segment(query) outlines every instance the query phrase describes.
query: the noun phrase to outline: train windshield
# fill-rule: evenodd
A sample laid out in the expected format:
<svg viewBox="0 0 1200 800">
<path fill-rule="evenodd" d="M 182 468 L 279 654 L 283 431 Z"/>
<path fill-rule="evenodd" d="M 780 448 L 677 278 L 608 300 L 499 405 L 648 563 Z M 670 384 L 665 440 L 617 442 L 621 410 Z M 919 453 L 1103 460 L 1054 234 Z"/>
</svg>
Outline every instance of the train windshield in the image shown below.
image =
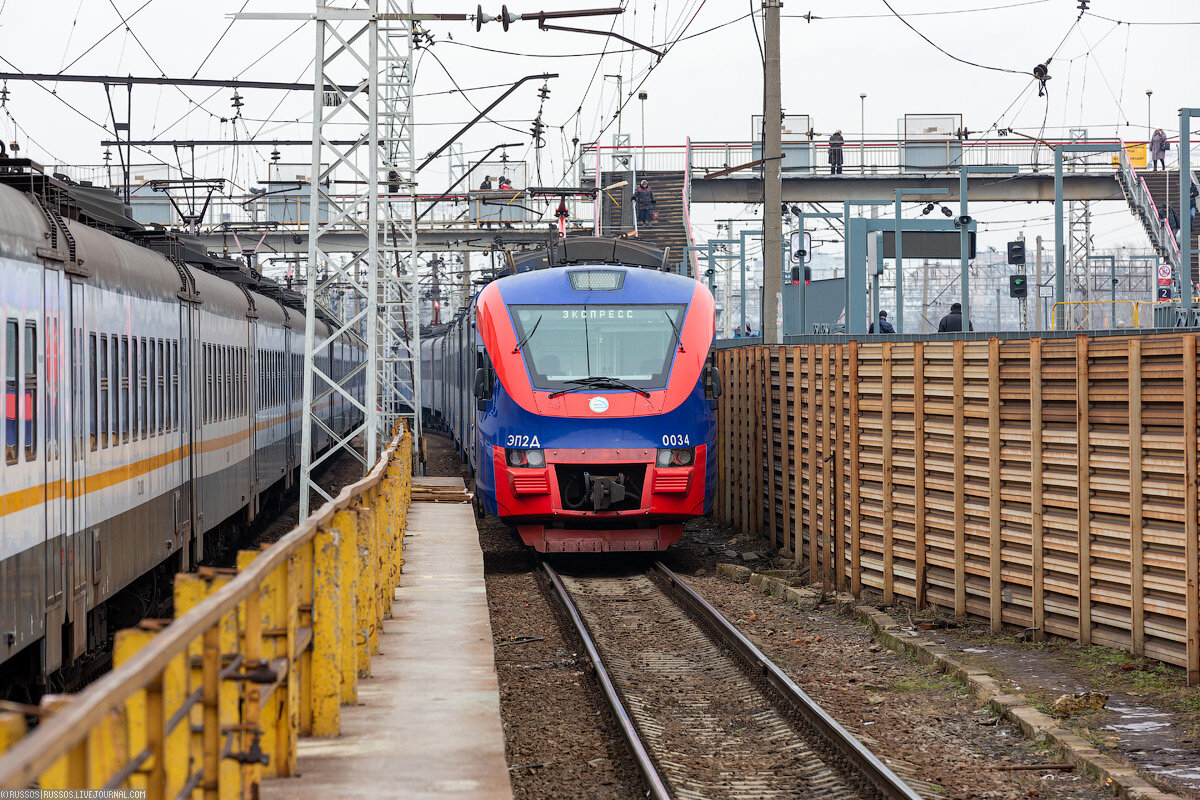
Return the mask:
<svg viewBox="0 0 1200 800">
<path fill-rule="evenodd" d="M 535 388 L 553 390 L 569 387 L 571 381 L 591 377 L 602 377 L 620 380 L 640 389 L 660 389 L 665 387 L 683 323 L 686 306 L 682 304 L 612 305 L 589 304 L 585 305 L 510 305 L 521 352 Z"/>
</svg>

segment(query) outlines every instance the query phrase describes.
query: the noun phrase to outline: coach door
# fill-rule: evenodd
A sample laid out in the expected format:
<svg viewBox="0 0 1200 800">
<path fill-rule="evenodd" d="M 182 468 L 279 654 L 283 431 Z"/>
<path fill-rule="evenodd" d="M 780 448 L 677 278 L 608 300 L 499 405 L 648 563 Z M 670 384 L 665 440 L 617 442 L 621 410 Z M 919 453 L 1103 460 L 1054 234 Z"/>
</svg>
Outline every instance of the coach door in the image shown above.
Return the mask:
<svg viewBox="0 0 1200 800">
<path fill-rule="evenodd" d="M 69 458 L 64 460 L 67 491 L 65 529 L 69 535 L 64 543 L 64 557 L 71 590 L 68 601 L 67 616 L 73 624 L 72 657 L 82 652 L 86 643 L 87 598 L 93 535 L 87 526 L 86 507 L 87 454 L 96 435 L 96 419 L 88 414 L 89 405 L 93 400 L 96 387 L 91 379 L 89 341 L 85 321 L 84 285 L 73 281 L 70 285 L 69 317 L 70 321 L 70 415 Z"/>
<path fill-rule="evenodd" d="M 177 540 L 188 546 L 187 554 L 193 564 L 198 563 L 202 557 L 200 541 L 192 542 L 192 506 L 192 460 L 187 456 L 190 437 L 189 413 L 190 393 L 187 378 L 190 369 L 191 307 L 187 302 L 180 303 L 179 340 L 177 345 L 170 343 L 167 395 L 171 406 L 171 414 L 178 434 L 174 441 L 181 448 L 182 456 L 176 462 L 178 466 L 177 487 L 174 493 L 174 521 Z M 189 568 L 191 564 L 183 563 L 183 568 Z"/>
</svg>

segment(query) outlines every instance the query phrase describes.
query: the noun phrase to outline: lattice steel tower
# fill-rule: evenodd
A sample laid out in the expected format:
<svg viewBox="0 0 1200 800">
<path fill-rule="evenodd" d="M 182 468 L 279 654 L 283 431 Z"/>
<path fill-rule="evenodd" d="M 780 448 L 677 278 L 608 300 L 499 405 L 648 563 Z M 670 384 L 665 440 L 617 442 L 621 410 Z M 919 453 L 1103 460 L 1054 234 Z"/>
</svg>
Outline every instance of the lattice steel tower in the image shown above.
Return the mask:
<svg viewBox="0 0 1200 800">
<path fill-rule="evenodd" d="M 309 514 L 310 490 L 329 500 L 329 495 L 310 478 L 314 467 L 341 451 L 351 452 L 368 468 L 378 460 L 380 437 L 388 437 L 398 419 L 409 418 L 415 435 L 419 435 L 419 318 L 416 312 L 415 153 L 413 149 L 411 0 L 359 0 L 336 7 L 317 0 L 314 77 L 312 172 L 309 203 L 309 243 L 307 275 L 300 500 L 301 519 Z M 320 419 L 320 411 L 335 397 L 343 398 L 362 415 L 362 422 L 344 435 L 334 432 Z M 338 258 L 323 246 L 330 234 L 347 231 L 363 235 L 363 248 Z M 363 364 L 337 363 L 332 343 L 343 334 L 362 346 L 366 355 Z M 347 122 L 363 125 L 358 138 L 350 146 L 334 145 L 333 125 Z M 332 330 L 329 339 L 316 338 L 317 317 L 323 318 Z M 317 457 L 314 431 L 329 439 L 329 448 Z M 333 191 L 335 178 L 353 188 L 344 193 Z M 352 446 L 361 438 L 363 453 Z M 361 385 L 362 402 L 353 395 Z"/>
<path fill-rule="evenodd" d="M 1068 276 L 1068 312 L 1065 316 L 1068 329 L 1079 329 L 1088 326 L 1090 305 L 1086 305 L 1092 298 L 1090 275 L 1091 264 L 1089 257 L 1091 253 L 1091 204 L 1087 201 L 1072 200 L 1068 204 L 1067 268 Z M 1072 128 L 1068 133 L 1071 143 L 1087 142 L 1087 129 Z M 1075 171 L 1075 166 L 1072 162 L 1069 171 Z"/>
</svg>

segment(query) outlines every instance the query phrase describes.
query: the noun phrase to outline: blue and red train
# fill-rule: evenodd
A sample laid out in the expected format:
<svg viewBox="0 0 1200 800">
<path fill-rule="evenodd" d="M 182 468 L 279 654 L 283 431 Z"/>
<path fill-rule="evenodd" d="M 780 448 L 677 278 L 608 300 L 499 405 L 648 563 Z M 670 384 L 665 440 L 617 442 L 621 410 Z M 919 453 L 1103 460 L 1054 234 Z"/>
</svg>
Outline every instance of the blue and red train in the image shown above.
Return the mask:
<svg viewBox="0 0 1200 800">
<path fill-rule="evenodd" d="M 459 317 L 430 336 L 422 346 L 423 410 L 432 424 L 446 427 L 474 473 L 479 507 L 516 527 L 524 543 L 544 552 L 663 550 L 680 540 L 685 520 L 711 512 L 716 467 L 714 410 L 721 390 L 719 373 L 707 362 L 715 335 L 714 300 L 700 282 L 660 270 L 663 252 L 627 239 L 567 238 L 514 264 L 508 274 L 488 284 Z"/>
</svg>

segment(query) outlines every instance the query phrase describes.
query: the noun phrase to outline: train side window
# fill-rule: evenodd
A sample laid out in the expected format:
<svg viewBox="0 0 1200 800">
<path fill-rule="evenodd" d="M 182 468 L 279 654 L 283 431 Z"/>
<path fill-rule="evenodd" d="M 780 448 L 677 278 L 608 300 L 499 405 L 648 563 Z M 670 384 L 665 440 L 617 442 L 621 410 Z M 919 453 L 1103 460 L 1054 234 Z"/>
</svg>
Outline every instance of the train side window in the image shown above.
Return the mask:
<svg viewBox="0 0 1200 800">
<path fill-rule="evenodd" d="M 179 386 L 180 382 L 179 369 L 178 340 L 171 341 L 171 359 L 172 401 L 171 405 L 172 413 L 172 430 L 178 430 L 180 414 L 179 409 Z"/>
<path fill-rule="evenodd" d="M 132 336 L 129 342 L 130 382 L 130 415 L 131 441 L 137 441 L 139 437 L 138 417 L 138 337 Z"/>
<path fill-rule="evenodd" d="M 44 381 L 46 424 L 47 459 L 58 460 L 61 456 L 59 446 L 59 427 L 58 408 L 60 387 L 59 376 L 60 326 L 57 318 L 47 316 L 45 323 L 45 335 L 44 348 L 45 356 Z"/>
<path fill-rule="evenodd" d="M 101 334 L 99 338 L 100 347 L 99 360 L 100 369 L 99 380 L 99 426 L 100 448 L 107 448 L 110 426 L 109 365 L 109 336 Z"/>
<path fill-rule="evenodd" d="M 90 451 L 96 451 L 98 442 L 97 411 L 98 398 L 96 388 L 98 384 L 97 365 L 97 339 L 95 333 L 89 333 L 89 375 L 87 397 L 90 439 Z"/>
<path fill-rule="evenodd" d="M 156 399 L 156 415 L 153 421 L 156 433 L 162 434 L 164 430 L 164 420 L 166 415 L 165 404 L 165 394 L 164 390 L 165 384 L 163 349 L 163 340 L 159 339 L 155 341 L 154 352 L 156 367 L 155 371 L 156 379 L 155 387 Z"/>
<path fill-rule="evenodd" d="M 38 394 L 37 383 L 37 330 L 35 322 L 27 322 L 25 328 L 24 369 L 23 411 L 24 431 L 24 447 L 26 460 L 36 459 L 37 449 L 37 398 Z"/>
<path fill-rule="evenodd" d="M 130 393 L 131 383 L 129 375 L 129 337 L 122 335 L 119 348 L 120 358 L 120 369 L 119 374 L 121 402 L 121 415 L 120 428 L 123 443 L 128 443 L 130 439 L 130 412 L 131 408 Z"/>
<path fill-rule="evenodd" d="M 18 381 L 19 328 L 16 319 L 9 319 L 6 323 L 5 346 L 5 445 L 6 463 L 13 464 L 18 462 Z"/>
<path fill-rule="evenodd" d="M 210 423 L 215 419 L 213 398 L 214 388 L 213 349 L 213 345 L 206 345 L 205 387 L 206 395 L 206 412 L 205 416 L 206 422 Z"/>
<path fill-rule="evenodd" d="M 121 442 L 120 437 L 121 409 L 122 403 L 121 391 L 120 352 L 121 348 L 120 337 L 113 333 L 110 337 L 110 349 L 111 358 L 110 367 L 110 390 L 112 402 L 111 415 L 111 442 L 113 447 L 119 446 Z"/>
<path fill-rule="evenodd" d="M 161 411 L 161 350 L 159 349 L 156 356 L 156 339 L 150 339 L 148 343 L 149 349 L 147 359 L 149 363 L 148 380 L 148 424 L 151 438 L 160 432 L 159 422 Z"/>
<path fill-rule="evenodd" d="M 138 350 L 138 390 L 140 397 L 138 405 L 141 435 L 143 439 L 149 438 L 148 423 L 149 408 L 148 393 L 148 369 L 147 342 L 146 338 L 142 336 Z"/>
</svg>

